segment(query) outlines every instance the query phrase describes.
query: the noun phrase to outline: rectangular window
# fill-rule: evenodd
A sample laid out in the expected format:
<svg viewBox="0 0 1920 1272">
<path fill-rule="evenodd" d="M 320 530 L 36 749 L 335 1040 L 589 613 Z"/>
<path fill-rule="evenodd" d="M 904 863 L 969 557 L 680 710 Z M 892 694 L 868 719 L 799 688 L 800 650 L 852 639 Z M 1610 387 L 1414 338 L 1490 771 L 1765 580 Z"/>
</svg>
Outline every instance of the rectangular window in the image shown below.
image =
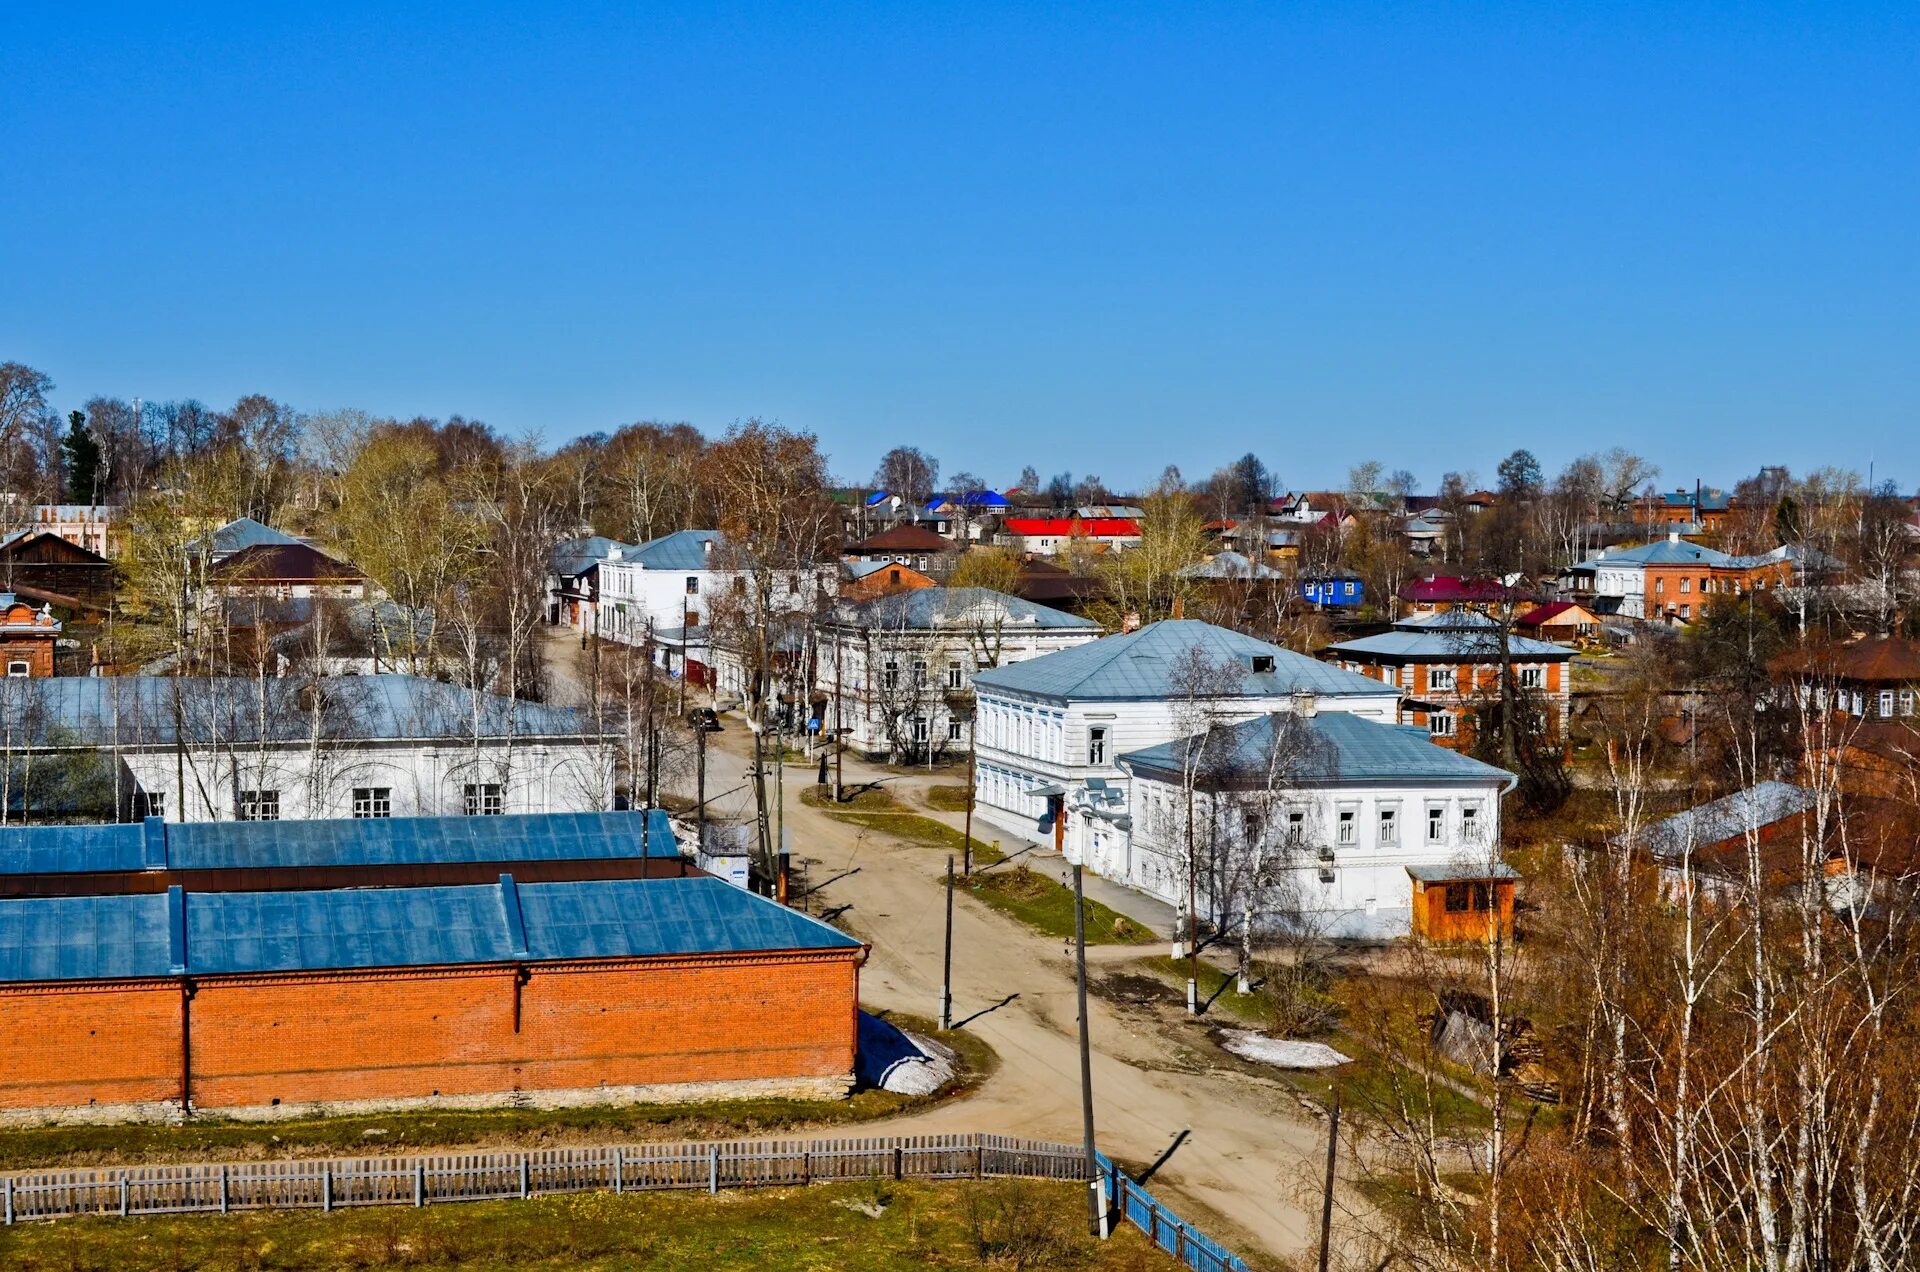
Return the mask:
<svg viewBox="0 0 1920 1272">
<path fill-rule="evenodd" d="M 1911 689 L 1904 689 L 1899 692 L 1899 699 L 1900 715 L 1909 717 L 1915 713 L 1916 701 L 1915 691 Z"/>
<path fill-rule="evenodd" d="M 1665 578 L 1656 578 L 1655 583 L 1655 594 L 1664 594 L 1665 590 Z"/>
<path fill-rule="evenodd" d="M 1428 722 L 1430 735 L 1434 737 L 1452 737 L 1455 733 L 1455 718 L 1451 713 L 1441 712 L 1430 716 Z"/>
<path fill-rule="evenodd" d="M 1427 842 L 1431 844 L 1443 842 L 1445 826 L 1445 809 L 1438 807 L 1432 807 L 1427 810 Z"/>
<path fill-rule="evenodd" d="M 688 595 L 697 595 L 700 589 L 698 576 L 686 576 L 685 585 L 685 593 Z"/>
<path fill-rule="evenodd" d="M 959 662 L 949 662 L 946 673 L 947 689 L 958 692 L 964 688 L 964 674 L 962 666 Z"/>
<path fill-rule="evenodd" d="M 883 676 L 883 686 L 888 689 L 893 689 L 898 686 L 899 672 L 899 666 L 896 660 L 889 658 L 884 665 Z"/>
<path fill-rule="evenodd" d="M 500 815 L 504 813 L 503 787 L 498 784 L 466 784 L 463 791 L 465 816 Z"/>
<path fill-rule="evenodd" d="M 280 792 L 276 790 L 241 790 L 239 794 L 237 818 L 244 821 L 267 821 L 280 819 Z"/>
<path fill-rule="evenodd" d="M 1246 843 L 1257 844 L 1262 840 L 1264 832 L 1264 824 L 1261 816 L 1258 812 L 1248 811 L 1243 814 L 1243 836 Z"/>
<path fill-rule="evenodd" d="M 917 745 L 925 745 L 929 739 L 929 722 L 925 716 L 914 716 L 911 723 L 913 742 Z"/>
<path fill-rule="evenodd" d="M 1518 684 L 1520 688 L 1528 690 L 1543 690 L 1546 686 L 1546 677 L 1545 668 L 1536 666 L 1521 667 L 1518 671 Z"/>
<path fill-rule="evenodd" d="M 7 663 L 6 675 L 10 678 L 24 678 L 30 676 L 30 664 L 26 661 L 13 660 Z"/>
<path fill-rule="evenodd" d="M 947 737 L 949 741 L 961 741 L 963 733 L 963 722 L 958 718 L 950 718 L 947 723 Z"/>
<path fill-rule="evenodd" d="M 1379 814 L 1379 827 L 1378 831 L 1379 841 L 1382 846 L 1393 846 L 1397 844 L 1397 810 L 1391 809 L 1382 809 Z"/>
<path fill-rule="evenodd" d="M 1351 810 L 1342 810 L 1338 813 L 1337 834 L 1337 842 L 1341 845 L 1351 845 L 1355 843 L 1355 829 L 1356 813 Z"/>
<path fill-rule="evenodd" d="M 1865 715 L 1865 696 L 1862 691 L 1854 690 L 1851 696 L 1851 713 L 1858 718 Z"/>
<path fill-rule="evenodd" d="M 1478 841 L 1480 823 L 1479 818 L 1479 807 L 1468 804 L 1462 811 L 1462 819 L 1463 839 L 1470 844 Z"/>
<path fill-rule="evenodd" d="M 1680 579 L 1680 586 L 1679 590 L 1681 594 L 1690 594 L 1692 579 L 1684 577 Z"/>
<path fill-rule="evenodd" d="M 391 788 L 378 787 L 353 788 L 351 817 L 358 819 L 367 818 L 391 818 Z"/>
<path fill-rule="evenodd" d="M 1445 899 L 1445 908 L 1448 913 L 1484 912 L 1490 909 L 1489 886 L 1484 882 L 1464 883 L 1447 884 Z"/>
<path fill-rule="evenodd" d="M 1878 701 L 1879 713 L 1882 718 L 1892 718 L 1894 714 L 1895 693 L 1891 690 L 1881 690 L 1878 695 Z"/>
<path fill-rule="evenodd" d="M 1088 764 L 1093 765 L 1102 765 L 1106 764 L 1107 732 L 1106 726 L 1091 726 L 1088 732 Z"/>
<path fill-rule="evenodd" d="M 1288 843 L 1296 845 L 1302 842 L 1304 835 L 1304 812 L 1292 811 L 1287 814 L 1288 836 Z"/>
<path fill-rule="evenodd" d="M 164 792 L 144 792 L 138 792 L 137 801 L 139 814 L 143 817 L 155 817 L 164 818 L 166 814 L 166 797 Z"/>
<path fill-rule="evenodd" d="M 1453 691 L 1456 687 L 1456 672 L 1454 668 L 1448 667 L 1434 667 L 1429 669 L 1428 676 L 1428 686 L 1430 690 L 1439 691 Z"/>
</svg>

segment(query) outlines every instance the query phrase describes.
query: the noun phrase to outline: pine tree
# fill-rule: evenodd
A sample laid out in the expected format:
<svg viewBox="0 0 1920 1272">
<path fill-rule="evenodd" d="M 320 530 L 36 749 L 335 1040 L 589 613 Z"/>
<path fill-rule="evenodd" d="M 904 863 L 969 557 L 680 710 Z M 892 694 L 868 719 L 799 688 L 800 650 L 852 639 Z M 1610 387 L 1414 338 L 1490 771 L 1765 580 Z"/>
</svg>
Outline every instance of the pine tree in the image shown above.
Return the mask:
<svg viewBox="0 0 1920 1272">
<path fill-rule="evenodd" d="M 97 485 L 102 449 L 87 427 L 85 414 L 77 409 L 69 413 L 69 430 L 62 443 L 67 472 L 68 499 L 73 503 L 88 504 L 96 503 Z"/>
</svg>

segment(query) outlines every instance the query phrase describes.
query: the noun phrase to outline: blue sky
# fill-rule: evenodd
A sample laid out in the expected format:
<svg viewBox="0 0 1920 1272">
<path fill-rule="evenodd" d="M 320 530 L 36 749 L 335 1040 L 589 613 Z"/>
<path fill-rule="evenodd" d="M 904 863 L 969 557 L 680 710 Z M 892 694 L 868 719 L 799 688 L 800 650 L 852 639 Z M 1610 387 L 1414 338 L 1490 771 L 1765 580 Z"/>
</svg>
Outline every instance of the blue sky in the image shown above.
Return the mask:
<svg viewBox="0 0 1920 1272">
<path fill-rule="evenodd" d="M 1751 3 L 1716 5 L 813 5 L 314 7 L 203 4 L 188 12 L 8 6 L 0 16 L 1 355 L 50 372 L 66 407 L 94 393 L 226 402 L 259 390 L 313 411 L 346 404 L 395 415 L 461 413 L 553 441 L 638 418 L 687 419 L 711 431 L 753 414 L 818 432 L 840 475 L 863 479 L 886 446 L 909 441 L 999 484 L 1028 463 L 1134 484 L 1176 461 L 1191 477 L 1253 448 L 1291 485 L 1321 484 L 1368 457 L 1436 479 L 1530 445 L 1552 469 L 1575 453 L 1623 442 L 1655 457 L 1667 483 L 1729 482 L 1765 463 L 1840 464 L 1920 483 L 1920 7 Z"/>
</svg>

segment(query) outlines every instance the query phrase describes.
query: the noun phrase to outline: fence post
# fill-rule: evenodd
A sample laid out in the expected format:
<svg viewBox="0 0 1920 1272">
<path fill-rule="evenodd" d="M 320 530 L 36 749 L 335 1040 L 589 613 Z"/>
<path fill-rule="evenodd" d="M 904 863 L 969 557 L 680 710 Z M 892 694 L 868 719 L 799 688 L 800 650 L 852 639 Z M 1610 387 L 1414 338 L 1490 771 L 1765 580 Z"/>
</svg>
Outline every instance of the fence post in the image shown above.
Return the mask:
<svg viewBox="0 0 1920 1272">
<path fill-rule="evenodd" d="M 810 1159 L 810 1150 L 803 1150 L 801 1156 L 802 1185 L 811 1184 Z"/>
<path fill-rule="evenodd" d="M 425 1171 L 424 1162 L 416 1159 L 413 1182 L 413 1203 L 416 1208 L 421 1208 L 424 1204 L 425 1196 L 424 1181 Z"/>
<path fill-rule="evenodd" d="M 119 1212 L 122 1218 L 129 1215 L 129 1185 L 127 1179 L 123 1173 L 119 1180 Z"/>
<path fill-rule="evenodd" d="M 5 1179 L 4 1188 L 5 1224 L 10 1226 L 15 1222 L 14 1203 L 14 1179 L 10 1176 Z"/>
<path fill-rule="evenodd" d="M 323 1212 L 329 1212 L 333 1209 L 332 1200 L 332 1173 L 330 1164 L 323 1165 L 322 1178 L 322 1204 Z"/>
<path fill-rule="evenodd" d="M 709 1146 L 708 1154 L 709 1176 L 709 1194 L 717 1194 L 718 1188 L 718 1150 L 717 1145 Z"/>
<path fill-rule="evenodd" d="M 530 1196 L 529 1181 L 529 1164 L 527 1154 L 521 1153 L 519 1164 L 519 1194 L 521 1199 L 526 1199 Z"/>
<path fill-rule="evenodd" d="M 613 1174 L 613 1190 L 617 1193 L 624 1192 L 624 1152 L 622 1148 L 616 1147 L 614 1151 Z"/>
<path fill-rule="evenodd" d="M 227 1214 L 230 1210 L 230 1194 L 229 1167 L 223 1164 L 220 1169 L 220 1213 Z"/>
<path fill-rule="evenodd" d="M 903 1148 L 896 1142 L 893 1151 L 893 1177 L 895 1181 L 903 1180 Z"/>
</svg>

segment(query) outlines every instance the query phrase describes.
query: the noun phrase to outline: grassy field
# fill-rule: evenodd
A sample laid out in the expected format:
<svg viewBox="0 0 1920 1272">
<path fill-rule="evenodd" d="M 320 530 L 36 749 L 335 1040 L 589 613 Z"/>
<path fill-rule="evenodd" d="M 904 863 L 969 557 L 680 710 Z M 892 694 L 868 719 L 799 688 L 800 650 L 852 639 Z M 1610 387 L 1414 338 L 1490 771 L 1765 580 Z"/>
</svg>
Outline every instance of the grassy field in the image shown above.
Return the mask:
<svg viewBox="0 0 1920 1272">
<path fill-rule="evenodd" d="M 940 1032 L 930 1020 L 895 1012 L 885 1016 L 899 1025 L 940 1039 L 959 1053 L 963 1069 L 947 1091 L 926 1098 L 868 1089 L 839 1102 L 777 1099 L 540 1110 L 511 1108 L 356 1115 L 263 1123 L 203 1118 L 184 1124 L 24 1127 L 0 1129 L 0 1169 L 211 1160 L 235 1160 L 409 1152 L 454 1148 L 535 1148 L 628 1141 L 771 1137 L 805 1134 L 832 1135 L 924 1105 L 962 1096 L 991 1073 L 999 1061 L 988 1045 L 965 1031 Z"/>
<path fill-rule="evenodd" d="M 964 785 L 936 785 L 927 789 L 926 796 L 928 805 L 938 811 L 961 813 L 965 811 L 967 806 L 968 787 Z"/>
<path fill-rule="evenodd" d="M 607 1272 L 742 1272 L 767 1268 L 851 1272 L 922 1272 L 930 1268 L 1083 1269 L 1087 1272 L 1168 1272 L 1178 1266 L 1131 1228 L 1100 1244 L 1085 1231 L 1085 1191 L 1079 1184 L 1014 1181 L 931 1183 L 875 1181 L 862 1184 L 726 1193 L 587 1194 L 431 1207 L 166 1218 L 74 1220 L 16 1226 L 0 1232 L 0 1264 L 15 1272 L 76 1272 L 86 1269 L 168 1272 L 189 1268 L 220 1272 L 297 1272 L 312 1269 L 450 1267 L 508 1272 L 591 1268 Z"/>
<path fill-rule="evenodd" d="M 966 838 L 961 831 L 936 820 L 901 808 L 883 789 L 870 788 L 857 793 L 851 801 L 836 805 L 811 789 L 802 796 L 804 803 L 823 809 L 840 821 L 890 835 L 910 843 L 962 855 Z M 973 859 L 976 866 L 1003 860 L 1003 854 L 976 836 L 973 840 Z"/>
<path fill-rule="evenodd" d="M 977 899 L 1016 918 L 1045 935 L 1071 941 L 1074 931 L 1074 900 L 1071 888 L 1022 864 L 1010 868 L 976 873 L 960 883 Z M 1158 939 L 1152 932 L 1096 901 L 1086 899 L 1086 938 L 1089 944 L 1148 944 Z"/>
</svg>

